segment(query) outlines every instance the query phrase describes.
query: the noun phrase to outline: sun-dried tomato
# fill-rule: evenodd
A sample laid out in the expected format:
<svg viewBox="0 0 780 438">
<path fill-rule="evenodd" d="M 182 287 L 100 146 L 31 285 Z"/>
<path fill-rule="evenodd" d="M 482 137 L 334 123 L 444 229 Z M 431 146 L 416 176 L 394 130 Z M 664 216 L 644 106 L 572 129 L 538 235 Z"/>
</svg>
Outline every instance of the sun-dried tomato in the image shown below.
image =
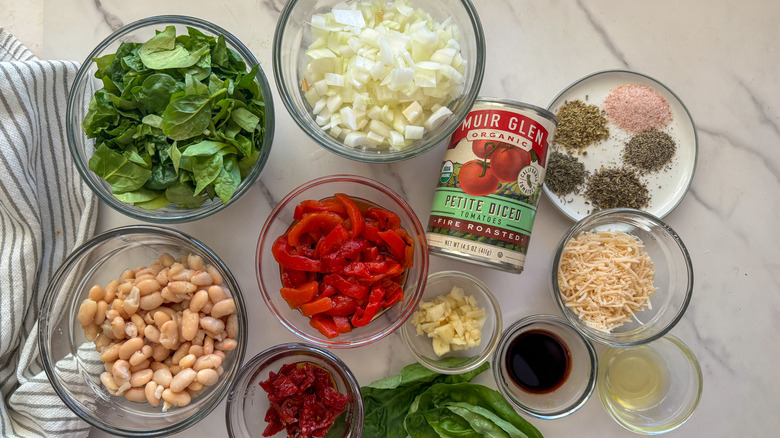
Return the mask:
<svg viewBox="0 0 780 438">
<path fill-rule="evenodd" d="M 263 433 L 264 437 L 272 436 L 285 429 L 289 437 L 307 438 L 324 437 L 337 417 L 345 410 L 350 400 L 349 396 L 342 394 L 335 388 L 331 374 L 327 370 L 308 362 L 283 365 L 278 374 L 271 372 L 268 379 L 259 384 L 268 394 L 271 405 L 265 415 L 265 420 L 268 424 Z M 291 388 L 296 389 L 291 394 Z"/>
</svg>

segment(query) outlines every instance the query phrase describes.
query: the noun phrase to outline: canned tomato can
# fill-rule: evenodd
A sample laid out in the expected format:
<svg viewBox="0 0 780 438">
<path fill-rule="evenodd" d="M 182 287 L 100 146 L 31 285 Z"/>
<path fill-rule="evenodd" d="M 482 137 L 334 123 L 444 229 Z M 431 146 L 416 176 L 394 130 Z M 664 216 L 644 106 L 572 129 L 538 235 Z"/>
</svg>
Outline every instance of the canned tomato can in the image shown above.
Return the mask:
<svg viewBox="0 0 780 438">
<path fill-rule="evenodd" d="M 470 262 L 515 273 L 522 272 L 543 183 L 549 150 L 557 125 L 557 119 L 550 111 L 513 100 L 481 97 L 452 136 L 444 157 L 426 232 L 429 249 L 432 254 Z"/>
</svg>

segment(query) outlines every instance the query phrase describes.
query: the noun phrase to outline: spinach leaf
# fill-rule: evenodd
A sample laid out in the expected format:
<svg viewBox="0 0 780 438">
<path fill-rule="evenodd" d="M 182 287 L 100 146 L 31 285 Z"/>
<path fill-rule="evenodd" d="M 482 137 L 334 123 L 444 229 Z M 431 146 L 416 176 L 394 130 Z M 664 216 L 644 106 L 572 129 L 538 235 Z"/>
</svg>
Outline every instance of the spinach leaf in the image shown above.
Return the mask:
<svg viewBox="0 0 780 438">
<path fill-rule="evenodd" d="M 162 124 L 163 132 L 170 138 L 174 140 L 185 140 L 202 133 L 208 126 L 211 119 L 211 109 L 210 102 L 217 96 L 226 91 L 221 90 L 212 95 L 187 95 L 171 102 L 162 114 L 163 123 Z"/>
<path fill-rule="evenodd" d="M 181 208 L 195 208 L 200 206 L 209 199 L 204 195 L 196 196 L 193 189 L 186 185 L 178 181 L 177 183 L 169 187 L 165 191 L 165 196 L 170 202 L 176 204 Z"/>
<path fill-rule="evenodd" d="M 248 110 L 244 108 L 239 107 L 234 109 L 231 114 L 231 119 L 235 122 L 245 131 L 249 133 L 253 133 L 260 121 L 259 117 L 253 114 Z"/>
<path fill-rule="evenodd" d="M 153 165 L 151 175 L 144 185 L 145 188 L 153 190 L 163 190 L 174 184 L 178 179 L 178 175 L 177 171 L 172 164 L 166 165 L 157 163 Z"/>
<path fill-rule="evenodd" d="M 214 37 L 192 28 L 177 37 L 174 26 L 169 26 L 144 43 L 120 43 L 116 53 L 93 59 L 97 67 L 95 75 L 104 85 L 92 98 L 82 126 L 87 137 L 95 139 L 96 150 L 90 161 L 90 169 L 110 183 L 119 200 L 154 210 L 175 202 L 180 208 L 197 207 L 207 200 L 218 198 L 224 203 L 228 203 L 259 157 L 264 133 L 265 110 L 262 95 L 254 79 L 259 66 L 249 69 L 235 51 L 228 49 L 223 36 Z"/>
<path fill-rule="evenodd" d="M 147 167 L 145 167 L 146 163 L 136 152 L 132 151 L 121 153 L 112 150 L 104 144 L 101 144 L 90 159 L 89 164 L 89 169 L 107 181 L 112 187 L 112 193 L 119 193 L 130 192 L 141 188 L 148 179 L 151 174 L 151 170 Z"/>
<path fill-rule="evenodd" d="M 140 90 L 137 94 L 137 98 L 141 104 L 143 104 L 147 111 L 155 115 L 164 111 L 170 101 L 171 96 L 177 89 L 178 82 L 168 74 L 162 73 L 155 73 L 150 75 L 144 80 Z"/>
<path fill-rule="evenodd" d="M 226 203 L 231 199 L 242 179 L 237 161 L 234 155 L 230 155 L 223 158 L 224 166 L 219 175 L 214 181 L 214 188 L 218 196 Z"/>
</svg>

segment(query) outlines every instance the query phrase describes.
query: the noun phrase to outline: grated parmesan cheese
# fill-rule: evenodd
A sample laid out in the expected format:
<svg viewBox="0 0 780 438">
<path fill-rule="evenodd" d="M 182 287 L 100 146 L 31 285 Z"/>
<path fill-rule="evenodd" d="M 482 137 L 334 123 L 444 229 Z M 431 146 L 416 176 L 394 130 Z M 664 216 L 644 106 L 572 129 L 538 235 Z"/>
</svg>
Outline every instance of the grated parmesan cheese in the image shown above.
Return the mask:
<svg viewBox="0 0 780 438">
<path fill-rule="evenodd" d="M 652 260 L 644 250 L 644 246 L 641 240 L 627 233 L 607 231 L 585 232 L 568 241 L 561 255 L 558 272 L 559 289 L 566 306 L 570 309 L 587 325 L 595 329 L 608 333 L 632 318 L 636 312 L 652 308 L 650 298 L 657 289 L 654 285 L 655 270 Z"/>
</svg>

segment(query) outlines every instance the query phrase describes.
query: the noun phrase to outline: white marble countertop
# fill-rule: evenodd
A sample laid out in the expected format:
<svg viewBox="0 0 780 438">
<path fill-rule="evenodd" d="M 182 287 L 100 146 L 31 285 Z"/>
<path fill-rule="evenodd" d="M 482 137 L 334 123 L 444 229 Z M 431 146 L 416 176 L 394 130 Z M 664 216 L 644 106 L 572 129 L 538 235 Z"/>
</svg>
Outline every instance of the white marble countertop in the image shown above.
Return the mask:
<svg viewBox="0 0 780 438">
<path fill-rule="evenodd" d="M 487 66 L 481 94 L 511 98 L 544 107 L 565 86 L 588 73 L 611 68 L 633 69 L 662 81 L 682 98 L 696 122 L 699 139 L 699 160 L 693 184 L 684 201 L 665 219 L 685 241 L 695 266 L 695 292 L 687 313 L 672 332 L 690 346 L 701 362 L 705 385 L 698 410 L 686 424 L 668 436 L 776 436 L 779 427 L 780 347 L 776 334 L 780 331 L 780 234 L 776 231 L 780 213 L 780 90 L 776 78 L 780 60 L 780 3 L 769 0 L 750 1 L 666 0 L 635 2 L 616 0 L 572 1 L 475 0 L 487 37 Z M 257 185 L 234 206 L 205 220 L 175 226 L 198 237 L 223 257 L 240 282 L 251 312 L 247 359 L 271 345 L 298 340 L 270 316 L 258 294 L 253 265 L 256 236 L 271 207 L 291 189 L 312 178 L 335 173 L 354 173 L 380 180 L 403 195 L 425 223 L 443 151 L 443 145 L 414 160 L 391 165 L 366 165 L 337 157 L 311 142 L 290 119 L 273 86 L 277 118 L 273 150 Z M 83 60 L 91 49 L 114 29 L 142 17 L 170 13 L 203 17 L 231 31 L 255 53 L 273 85 L 271 61 L 273 30 L 284 0 L 171 0 L 167 1 L 69 0 L 0 0 L 0 23 L 42 58 Z M 541 200 L 525 271 L 519 276 L 431 256 L 431 272 L 451 268 L 475 274 L 489 285 L 501 301 L 506 326 L 524 316 L 537 313 L 558 313 L 548 287 L 550 258 L 559 239 L 573 224 L 558 213 L 546 198 Z M 363 384 L 394 373 L 412 360 L 396 333 L 379 342 L 359 349 L 336 351 Z M 594 395 L 583 408 L 567 418 L 550 421 L 530 419 L 546 437 L 627 437 L 632 435 L 612 421 Z M 225 436 L 224 403 L 202 422 L 179 437 Z M 98 231 L 131 222 L 105 206 L 100 207 Z M 483 376 L 482 382 L 492 386 L 492 376 Z M 96 431 L 91 436 L 106 436 Z"/>
</svg>

